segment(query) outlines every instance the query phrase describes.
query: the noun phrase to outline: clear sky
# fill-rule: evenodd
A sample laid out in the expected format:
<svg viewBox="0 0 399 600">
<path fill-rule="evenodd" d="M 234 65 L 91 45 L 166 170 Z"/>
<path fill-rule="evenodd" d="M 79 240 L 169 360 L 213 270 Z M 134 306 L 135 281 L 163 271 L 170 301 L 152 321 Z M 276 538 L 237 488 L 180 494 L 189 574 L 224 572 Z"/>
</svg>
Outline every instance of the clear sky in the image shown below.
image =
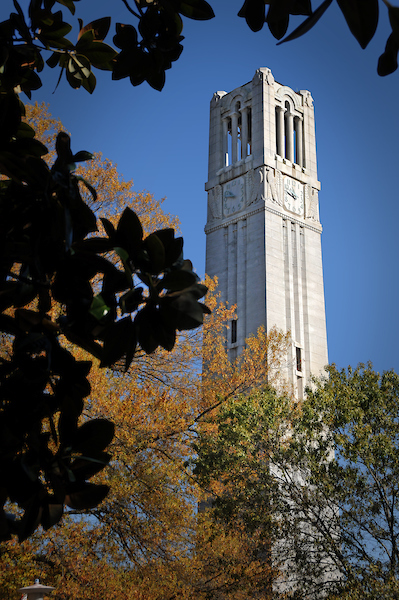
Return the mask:
<svg viewBox="0 0 399 600">
<path fill-rule="evenodd" d="M 166 196 L 165 210 L 179 216 L 185 241 L 185 255 L 192 260 L 199 274 L 204 274 L 206 203 L 204 187 L 207 175 L 209 106 L 214 90 L 229 91 L 249 81 L 258 67 L 269 67 L 277 81 L 296 90 L 307 89 L 311 91 L 315 104 L 319 178 L 321 182 L 320 209 L 324 231 L 322 237 L 329 351 L 329 360 L 341 367 L 371 360 L 377 370 L 399 369 L 398 267 L 399 251 L 399 116 L 397 108 L 399 99 L 399 72 L 382 79 L 376 73 L 377 59 L 384 49 L 389 30 L 386 7 L 380 2 L 381 15 L 377 35 L 364 51 L 351 35 L 335 1 L 312 31 L 300 39 L 278 47 L 266 28 L 254 35 L 237 15 L 243 0 L 209 0 L 217 16 L 210 22 L 184 21 L 184 50 L 180 58 L 167 73 L 166 85 L 161 93 L 144 84 L 134 89 L 127 80 L 112 83 L 110 74 L 96 71 L 98 85 L 92 97 L 85 90 L 73 91 L 64 80 L 53 95 L 59 72 L 48 70 L 43 87 L 33 94 L 33 100 L 49 102 L 52 115 L 59 117 L 72 135 L 72 150 L 100 151 L 117 164 L 125 179 L 133 179 L 136 190 L 147 189 L 159 198 Z M 108 15 L 116 22 L 129 23 L 130 16 L 121 0 L 80 0 L 73 21 L 78 32 L 77 16 L 83 16 L 84 22 Z M 11 0 L 1 0 L 0 19 L 4 20 L 13 8 Z M 28 0 L 19 0 L 24 8 Z M 292 20 L 291 30 L 299 21 Z M 72 17 L 66 10 L 66 21 Z M 321 2 L 313 0 L 314 8 Z"/>
</svg>

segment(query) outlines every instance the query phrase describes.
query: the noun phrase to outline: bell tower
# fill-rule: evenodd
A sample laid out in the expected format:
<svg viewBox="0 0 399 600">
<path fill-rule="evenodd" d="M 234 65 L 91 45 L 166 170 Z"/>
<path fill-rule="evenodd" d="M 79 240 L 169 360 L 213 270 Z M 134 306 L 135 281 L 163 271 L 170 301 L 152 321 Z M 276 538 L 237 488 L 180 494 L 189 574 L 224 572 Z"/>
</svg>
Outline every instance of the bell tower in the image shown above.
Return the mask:
<svg viewBox="0 0 399 600">
<path fill-rule="evenodd" d="M 303 395 L 304 386 L 312 374 L 318 376 L 328 361 L 325 314 L 318 193 L 320 189 L 317 173 L 313 99 L 308 91 L 295 92 L 290 88 L 276 82 L 269 68 L 259 68 L 250 82 L 230 92 L 216 92 L 211 101 L 208 181 L 205 186 L 208 196 L 206 263 L 206 274 L 218 277 L 222 300 L 237 305 L 237 320 L 231 323 L 227 345 L 233 359 L 243 346 L 245 339 L 262 325 L 268 330 L 275 326 L 285 332 L 290 330 L 293 344 L 288 362 L 288 377 L 295 386 L 299 398 Z"/>
</svg>

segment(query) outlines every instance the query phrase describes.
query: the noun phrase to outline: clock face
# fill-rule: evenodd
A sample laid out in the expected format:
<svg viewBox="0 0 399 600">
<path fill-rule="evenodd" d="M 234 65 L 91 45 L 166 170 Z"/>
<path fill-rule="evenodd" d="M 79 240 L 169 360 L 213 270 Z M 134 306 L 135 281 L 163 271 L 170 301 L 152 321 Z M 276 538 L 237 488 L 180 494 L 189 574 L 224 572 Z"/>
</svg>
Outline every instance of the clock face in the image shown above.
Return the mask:
<svg viewBox="0 0 399 600">
<path fill-rule="evenodd" d="M 238 178 L 224 184 L 223 189 L 223 210 L 224 216 L 228 216 L 243 209 L 245 206 L 245 189 L 244 180 L 243 176 Z"/>
<path fill-rule="evenodd" d="M 287 210 L 294 213 L 299 215 L 303 215 L 304 211 L 304 188 L 303 184 L 296 180 L 289 177 L 284 178 L 284 205 Z"/>
</svg>

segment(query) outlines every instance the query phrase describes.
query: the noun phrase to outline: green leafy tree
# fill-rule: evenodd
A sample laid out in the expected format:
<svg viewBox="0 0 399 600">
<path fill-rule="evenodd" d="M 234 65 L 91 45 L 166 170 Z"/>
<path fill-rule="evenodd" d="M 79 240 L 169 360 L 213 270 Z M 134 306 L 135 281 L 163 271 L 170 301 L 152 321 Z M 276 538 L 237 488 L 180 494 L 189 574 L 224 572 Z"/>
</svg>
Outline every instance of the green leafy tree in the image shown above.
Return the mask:
<svg viewBox="0 0 399 600">
<path fill-rule="evenodd" d="M 399 377 L 393 370 L 380 375 L 370 365 L 339 371 L 334 366 L 328 367 L 329 379 L 309 390 L 300 415 L 293 423 L 292 442 L 283 456 L 286 463 L 295 465 L 296 471 L 302 473 L 307 486 L 301 487 L 289 469 L 284 469 L 282 462 L 280 484 L 288 501 L 299 515 L 293 529 L 299 531 L 302 521 L 314 532 L 311 548 L 315 555 L 328 555 L 341 575 L 338 588 L 340 598 L 397 598 L 399 591 L 398 547 L 399 527 Z M 304 566 L 309 559 L 298 546 L 297 560 Z"/>
<path fill-rule="evenodd" d="M 328 367 L 329 378 L 310 388 L 304 401 L 297 406 L 269 391 L 233 401 L 219 411 L 214 430 L 203 432 L 196 447 L 198 455 L 194 472 L 204 490 L 204 497 L 212 500 L 211 511 L 215 520 L 233 527 L 240 522 L 249 535 L 256 534 L 263 543 L 257 550 L 265 555 L 277 569 L 276 591 L 291 592 L 294 598 L 320 597 L 376 600 L 397 598 L 399 591 L 398 546 L 399 526 L 399 376 L 392 370 L 381 375 L 361 365 L 354 369 L 338 371 L 334 366 Z"/>
<path fill-rule="evenodd" d="M 195 457 L 193 473 L 203 491 L 202 514 L 213 522 L 215 530 L 228 532 L 239 536 L 248 556 L 259 567 L 252 572 L 251 589 L 263 598 L 279 598 L 278 582 L 290 575 L 287 571 L 287 551 L 281 547 L 280 491 L 272 467 L 275 453 L 285 441 L 295 407 L 294 401 L 286 397 L 279 397 L 274 389 L 265 389 L 264 391 L 231 398 L 221 406 L 215 418 L 201 425 L 198 442 L 194 444 Z M 238 587 L 247 579 L 241 574 L 241 581 L 236 582 Z M 276 546 L 280 546 L 280 552 L 275 552 Z M 217 535 L 213 531 L 212 536 L 217 539 Z"/>
</svg>

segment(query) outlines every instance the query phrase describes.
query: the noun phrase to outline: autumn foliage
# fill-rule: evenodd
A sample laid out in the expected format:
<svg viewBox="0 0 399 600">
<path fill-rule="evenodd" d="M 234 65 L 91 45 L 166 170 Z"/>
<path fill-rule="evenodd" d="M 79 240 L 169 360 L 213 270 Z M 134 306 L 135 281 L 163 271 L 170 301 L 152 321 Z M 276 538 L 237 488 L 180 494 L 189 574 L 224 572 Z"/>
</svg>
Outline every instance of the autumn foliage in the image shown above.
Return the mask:
<svg viewBox="0 0 399 600">
<path fill-rule="evenodd" d="M 20 545 L 13 540 L 0 547 L 0 586 L 11 596 L 16 587 L 31 583 L 33 574 L 43 582 L 57 587 L 57 596 L 64 599 L 102 597 L 134 599 L 205 598 L 212 594 L 222 593 L 238 599 L 261 577 L 272 577 L 269 565 L 259 559 L 253 535 L 250 539 L 239 523 L 236 528 L 220 526 L 207 511 L 198 513 L 198 504 L 205 495 L 192 471 L 193 446 L 201 427 L 209 427 L 225 402 L 282 377 L 289 338 L 275 331 L 268 335 L 262 330 L 248 340 L 247 347 L 233 365 L 225 348 L 226 332 L 235 310 L 220 303 L 216 281 L 206 280 L 210 292 L 208 304 L 213 313 L 208 315 L 203 331 L 195 329 L 179 333 L 172 353 L 159 349 L 150 356 L 138 350 L 127 372 L 100 368 L 96 360 L 88 376 L 91 391 L 81 422 L 93 419 L 113 421 L 117 433 L 108 451 L 112 457 L 108 467 L 91 480 L 112 490 L 99 506 L 83 512 L 71 509 L 61 522 L 46 533 L 41 530 Z M 135 192 L 131 181 L 125 182 L 112 162 L 99 156 L 82 167 L 79 174 L 96 187 L 99 196 L 92 208 L 112 221 L 128 198 L 130 208 L 138 214 L 146 230 L 178 225 L 177 219 L 163 212 L 161 203 L 145 192 Z M 47 107 L 35 105 L 27 109 L 27 117 L 48 145 L 63 126 L 49 115 Z M 77 361 L 86 361 L 89 355 L 81 348 L 73 347 L 65 340 Z"/>
</svg>

